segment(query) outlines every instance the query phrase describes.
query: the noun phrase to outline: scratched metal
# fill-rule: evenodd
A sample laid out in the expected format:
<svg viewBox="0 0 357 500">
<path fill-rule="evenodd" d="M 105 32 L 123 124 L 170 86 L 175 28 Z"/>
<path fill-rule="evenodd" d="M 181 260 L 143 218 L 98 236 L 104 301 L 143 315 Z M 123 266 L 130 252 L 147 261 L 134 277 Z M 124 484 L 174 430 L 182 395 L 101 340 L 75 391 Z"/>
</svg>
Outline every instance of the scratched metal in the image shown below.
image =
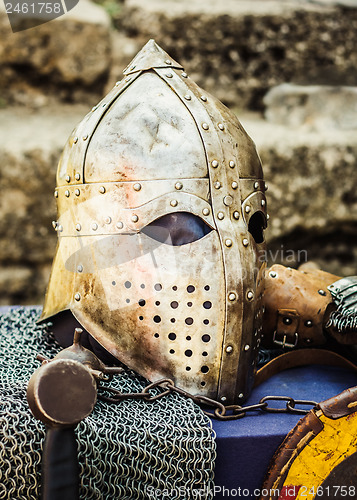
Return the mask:
<svg viewBox="0 0 357 500">
<path fill-rule="evenodd" d="M 129 66 L 124 78 L 84 119 L 73 132 L 67 143 L 58 168 L 56 195 L 58 206 L 58 219 L 55 224 L 59 241 L 42 317 L 46 319 L 63 310 L 70 309 L 79 322 L 108 350 L 131 368 L 153 381 L 164 376 L 172 378 L 176 385 L 192 393 L 210 396 L 228 403 L 241 401 L 248 395 L 252 382 L 261 332 L 262 308 L 264 238 L 259 236 L 266 225 L 266 201 L 261 165 L 254 144 L 233 113 L 212 96 L 200 89 L 162 49 L 151 40 Z M 201 219 L 211 231 L 202 238 L 180 247 L 155 241 L 141 231 L 161 216 L 180 212 L 190 213 Z"/>
</svg>

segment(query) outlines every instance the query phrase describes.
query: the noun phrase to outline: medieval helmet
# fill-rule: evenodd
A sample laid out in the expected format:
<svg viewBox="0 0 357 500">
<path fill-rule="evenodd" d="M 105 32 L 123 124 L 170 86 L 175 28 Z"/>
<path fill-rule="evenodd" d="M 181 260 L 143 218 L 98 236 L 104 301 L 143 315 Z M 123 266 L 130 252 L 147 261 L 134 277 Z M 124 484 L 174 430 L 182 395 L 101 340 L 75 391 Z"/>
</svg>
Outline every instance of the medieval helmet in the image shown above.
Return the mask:
<svg viewBox="0 0 357 500">
<path fill-rule="evenodd" d="M 124 76 L 101 102 L 93 108 L 74 130 L 65 147 L 58 167 L 56 195 L 59 218 L 54 224 L 59 238 L 41 321 L 68 309 L 80 324 L 113 356 L 151 381 L 169 377 L 180 387 L 192 394 L 201 394 L 228 403 L 242 401 L 250 392 L 261 331 L 262 311 L 264 229 L 266 225 L 266 199 L 261 164 L 254 144 L 232 112 L 216 99 L 198 87 L 175 61 L 151 39 L 124 71 Z"/>
</svg>

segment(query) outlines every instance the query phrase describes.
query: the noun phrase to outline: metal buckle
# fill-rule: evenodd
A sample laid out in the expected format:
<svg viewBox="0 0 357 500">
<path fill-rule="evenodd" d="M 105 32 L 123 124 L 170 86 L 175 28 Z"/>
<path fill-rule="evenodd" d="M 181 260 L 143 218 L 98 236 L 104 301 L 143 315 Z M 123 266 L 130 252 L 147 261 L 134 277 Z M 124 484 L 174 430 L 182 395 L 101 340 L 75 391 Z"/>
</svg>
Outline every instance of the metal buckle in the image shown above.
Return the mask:
<svg viewBox="0 0 357 500">
<path fill-rule="evenodd" d="M 287 334 L 283 334 L 283 339 L 281 340 L 276 339 L 277 333 L 277 332 L 275 329 L 273 336 L 273 340 L 274 344 L 281 346 L 284 348 L 286 347 L 289 348 L 295 348 L 298 342 L 299 336 L 297 332 L 294 333 L 294 343 L 292 343 L 286 342 L 287 336 Z"/>
</svg>

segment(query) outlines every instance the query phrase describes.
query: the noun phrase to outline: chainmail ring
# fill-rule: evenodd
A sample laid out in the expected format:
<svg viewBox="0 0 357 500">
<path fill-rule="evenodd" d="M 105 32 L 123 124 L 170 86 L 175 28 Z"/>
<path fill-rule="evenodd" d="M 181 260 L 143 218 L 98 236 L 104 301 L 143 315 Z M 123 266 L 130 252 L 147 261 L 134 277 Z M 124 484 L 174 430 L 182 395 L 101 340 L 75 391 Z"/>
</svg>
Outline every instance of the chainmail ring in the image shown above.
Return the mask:
<svg viewBox="0 0 357 500">
<path fill-rule="evenodd" d="M 194 402 L 177 394 L 170 394 L 152 402 L 141 400 L 125 400 L 115 406 L 99 400 L 92 414 L 79 424 L 76 429 L 80 475 L 80 498 L 85 500 L 140 499 L 166 498 L 171 499 L 212 498 L 214 469 L 216 455 L 215 436 L 209 419 Z M 50 323 L 40 325 L 36 324 L 40 311 L 39 307 L 13 308 L 0 316 L 0 387 L 1 395 L 0 416 L 1 435 L 0 446 L 0 499 L 37 500 L 40 496 L 42 448 L 45 436 L 45 426 L 34 418 L 29 409 L 26 398 L 27 382 L 40 363 L 35 358 L 38 353 L 52 358 L 61 348 L 50 333 Z M 123 392 L 140 392 L 148 382 L 131 371 L 126 371 L 110 381 L 110 386 Z"/>
</svg>

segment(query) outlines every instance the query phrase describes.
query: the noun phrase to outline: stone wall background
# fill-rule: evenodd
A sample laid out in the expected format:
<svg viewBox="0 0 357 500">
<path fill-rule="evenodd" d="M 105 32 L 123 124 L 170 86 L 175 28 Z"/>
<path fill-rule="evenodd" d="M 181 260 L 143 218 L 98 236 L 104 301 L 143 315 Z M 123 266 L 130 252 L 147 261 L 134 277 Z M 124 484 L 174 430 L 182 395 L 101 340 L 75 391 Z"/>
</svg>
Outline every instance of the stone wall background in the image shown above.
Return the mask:
<svg viewBox="0 0 357 500">
<path fill-rule="evenodd" d="M 265 175 L 269 188 L 267 195 L 270 220 L 267 236 L 269 260 L 297 267 L 299 251 L 306 251 L 308 257 L 324 269 L 341 275 L 356 274 L 357 260 L 357 0 L 276 1 L 270 0 L 204 0 L 124 0 L 102 0 L 102 5 L 80 0 L 78 6 L 61 18 L 29 30 L 13 34 L 1 2 L 0 7 L 0 219 L 0 304 L 42 303 L 56 244 L 56 235 L 50 222 L 56 218 L 53 194 L 57 163 L 63 146 L 73 127 L 120 77 L 123 69 L 146 41 L 152 37 L 173 57 L 182 63 L 192 78 L 232 108 L 256 143 L 263 161 Z"/>
</svg>

